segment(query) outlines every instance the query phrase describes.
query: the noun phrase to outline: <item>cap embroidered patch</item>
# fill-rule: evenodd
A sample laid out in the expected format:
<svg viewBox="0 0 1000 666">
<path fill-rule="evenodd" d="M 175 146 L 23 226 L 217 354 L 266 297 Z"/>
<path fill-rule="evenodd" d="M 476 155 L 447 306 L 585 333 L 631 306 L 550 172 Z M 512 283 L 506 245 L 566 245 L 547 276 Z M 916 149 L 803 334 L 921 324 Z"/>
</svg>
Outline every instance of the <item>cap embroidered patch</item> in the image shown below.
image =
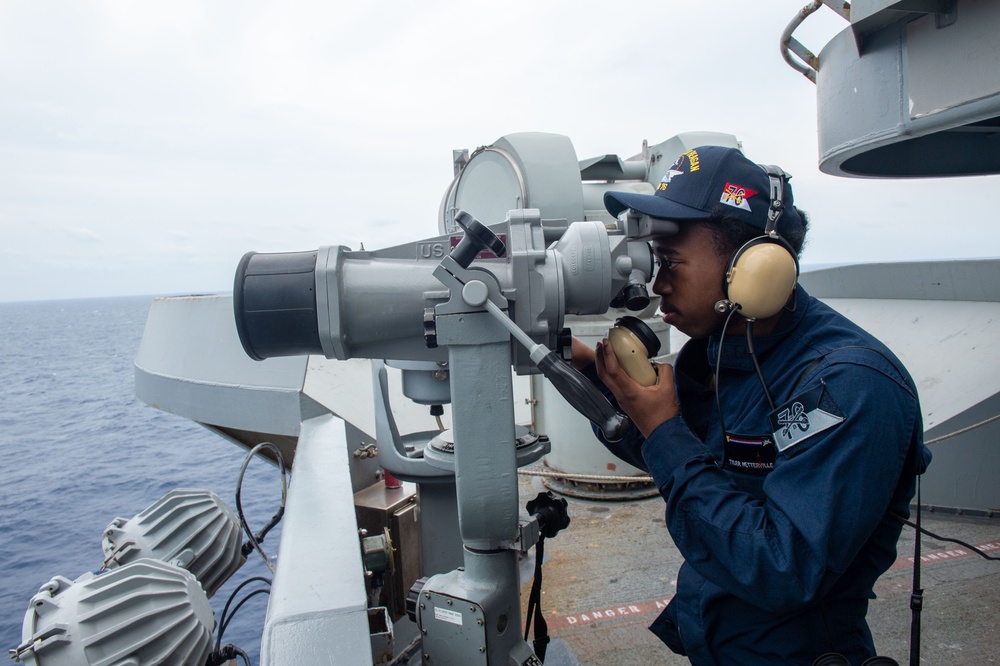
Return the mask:
<svg viewBox="0 0 1000 666">
<path fill-rule="evenodd" d="M 684 174 L 697 172 L 700 168 L 700 159 L 696 150 L 692 149 L 680 155 L 663 176 L 657 188 L 658 192 L 665 190 L 673 178 Z"/>
<path fill-rule="evenodd" d="M 669 183 L 674 176 L 682 175 L 685 172 L 671 168 L 665 174 L 661 180 L 662 183 Z"/>
<path fill-rule="evenodd" d="M 793 446 L 844 421 L 842 411 L 827 390 L 825 383 L 821 381 L 819 385 L 803 393 L 777 408 L 769 415 L 775 443 L 779 451 L 784 451 Z"/>
<path fill-rule="evenodd" d="M 752 212 L 747 199 L 757 194 L 757 192 L 739 185 L 727 182 L 720 200 L 721 203 L 750 212 Z"/>
</svg>

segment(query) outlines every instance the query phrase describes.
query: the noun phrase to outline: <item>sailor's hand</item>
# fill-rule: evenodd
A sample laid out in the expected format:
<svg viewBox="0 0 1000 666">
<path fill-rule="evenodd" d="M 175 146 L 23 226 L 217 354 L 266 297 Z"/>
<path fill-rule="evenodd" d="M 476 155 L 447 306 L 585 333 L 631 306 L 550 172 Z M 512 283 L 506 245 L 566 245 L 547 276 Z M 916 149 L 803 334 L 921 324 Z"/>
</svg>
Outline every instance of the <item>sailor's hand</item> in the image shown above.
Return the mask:
<svg viewBox="0 0 1000 666">
<path fill-rule="evenodd" d="M 631 378 L 621 367 L 610 342 L 606 338 L 597 344 L 595 353 L 598 376 L 615 396 L 620 406 L 644 436 L 648 437 L 659 425 L 679 414 L 679 406 L 677 398 L 672 367 L 667 364 L 656 364 L 657 382 L 651 386 L 643 386 Z"/>
</svg>

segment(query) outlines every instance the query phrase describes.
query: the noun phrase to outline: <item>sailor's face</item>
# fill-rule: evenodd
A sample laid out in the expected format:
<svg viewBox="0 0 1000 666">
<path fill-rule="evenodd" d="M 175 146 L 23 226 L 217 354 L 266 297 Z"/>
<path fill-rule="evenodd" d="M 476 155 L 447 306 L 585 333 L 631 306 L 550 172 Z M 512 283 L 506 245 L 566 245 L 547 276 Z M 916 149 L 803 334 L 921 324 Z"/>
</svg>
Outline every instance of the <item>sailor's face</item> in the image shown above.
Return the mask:
<svg viewBox="0 0 1000 666">
<path fill-rule="evenodd" d="M 723 281 L 727 260 L 716 253 L 713 233 L 703 225 L 681 224 L 678 234 L 654 239 L 652 244 L 658 267 L 652 290 L 662 298 L 660 308 L 663 313 L 663 321 L 692 338 L 703 338 L 720 329 L 724 319 L 715 309 L 716 302 L 724 298 Z"/>
</svg>

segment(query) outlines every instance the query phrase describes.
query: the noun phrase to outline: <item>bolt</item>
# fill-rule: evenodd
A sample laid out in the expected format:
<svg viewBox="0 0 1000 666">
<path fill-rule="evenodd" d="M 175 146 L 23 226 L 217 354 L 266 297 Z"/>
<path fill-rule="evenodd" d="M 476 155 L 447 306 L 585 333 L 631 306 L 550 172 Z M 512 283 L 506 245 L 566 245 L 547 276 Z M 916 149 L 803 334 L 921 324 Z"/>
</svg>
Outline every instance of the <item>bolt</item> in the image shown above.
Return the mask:
<svg viewBox="0 0 1000 666">
<path fill-rule="evenodd" d="M 478 618 L 480 619 L 477 619 L 477 624 L 481 627 L 484 623 L 482 618 Z"/>
<path fill-rule="evenodd" d="M 453 605 L 453 601 L 452 599 L 448 599 L 447 602 L 448 605 Z"/>
<path fill-rule="evenodd" d="M 421 604 L 419 605 L 421 609 L 425 609 L 426 607 L 427 606 L 423 603 L 419 603 Z"/>
<path fill-rule="evenodd" d="M 479 649 L 479 650 L 481 653 L 485 653 L 486 652 L 486 648 L 485 646 L 481 646 Z"/>
</svg>

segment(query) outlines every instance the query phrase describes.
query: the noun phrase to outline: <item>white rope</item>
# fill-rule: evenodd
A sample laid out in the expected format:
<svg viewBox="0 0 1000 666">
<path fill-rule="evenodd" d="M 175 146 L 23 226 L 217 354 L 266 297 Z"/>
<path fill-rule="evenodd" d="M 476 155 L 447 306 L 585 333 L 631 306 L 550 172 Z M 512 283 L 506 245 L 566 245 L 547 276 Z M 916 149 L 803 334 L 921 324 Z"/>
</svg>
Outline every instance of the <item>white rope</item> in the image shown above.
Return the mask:
<svg viewBox="0 0 1000 666">
<path fill-rule="evenodd" d="M 540 471 L 519 469 L 518 473 L 524 475 L 564 479 L 573 481 L 623 483 L 652 483 L 652 478 L 648 476 L 618 476 L 586 475 L 571 473 L 565 473 L 549 471 Z"/>
<path fill-rule="evenodd" d="M 999 414 L 980 422 L 961 429 L 946 435 L 932 439 L 932 440 L 925 441 L 925 445 L 929 445 L 960 435 L 998 420 L 1000 418 L 1000 414 Z"/>
</svg>

